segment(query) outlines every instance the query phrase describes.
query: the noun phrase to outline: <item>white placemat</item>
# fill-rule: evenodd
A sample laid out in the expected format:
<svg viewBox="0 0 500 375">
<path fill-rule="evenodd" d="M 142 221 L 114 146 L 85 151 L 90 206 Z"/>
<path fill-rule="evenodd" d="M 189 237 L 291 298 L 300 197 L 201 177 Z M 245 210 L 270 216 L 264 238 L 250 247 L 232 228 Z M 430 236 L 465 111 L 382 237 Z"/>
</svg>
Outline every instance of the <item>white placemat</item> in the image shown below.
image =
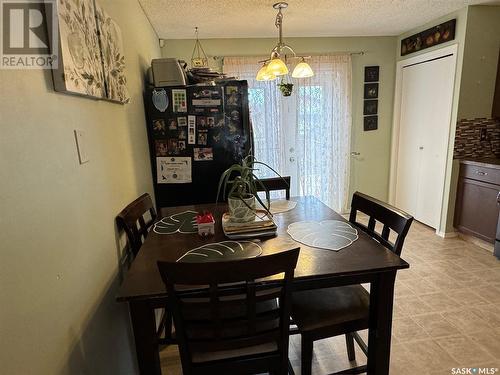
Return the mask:
<svg viewBox="0 0 500 375">
<path fill-rule="evenodd" d="M 153 231 L 159 234 L 166 234 L 185 233 L 187 234 L 198 233 L 196 218 L 197 212 L 193 211 L 186 211 L 184 212 L 178 213 L 164 218 L 154 224 Z"/>
<path fill-rule="evenodd" d="M 209 262 L 231 260 L 244 259 L 256 257 L 262 255 L 262 247 L 255 241 L 223 241 L 221 242 L 211 243 L 189 250 L 176 261 L 179 262 L 187 262 L 192 263 Z"/>
<path fill-rule="evenodd" d="M 335 220 L 326 220 L 321 222 L 311 221 L 304 221 L 292 223 L 288 226 L 287 233 L 296 241 L 304 244 L 308 246 L 329 250 L 338 251 L 350 245 L 358 239 L 358 231 L 346 222 Z"/>
<path fill-rule="evenodd" d="M 290 200 L 271 200 L 270 205 L 270 211 L 272 215 L 277 214 L 289 211 L 295 208 L 297 203 L 297 202 Z M 258 202 L 257 207 L 257 209 L 263 209 L 262 204 L 261 206 Z"/>
</svg>

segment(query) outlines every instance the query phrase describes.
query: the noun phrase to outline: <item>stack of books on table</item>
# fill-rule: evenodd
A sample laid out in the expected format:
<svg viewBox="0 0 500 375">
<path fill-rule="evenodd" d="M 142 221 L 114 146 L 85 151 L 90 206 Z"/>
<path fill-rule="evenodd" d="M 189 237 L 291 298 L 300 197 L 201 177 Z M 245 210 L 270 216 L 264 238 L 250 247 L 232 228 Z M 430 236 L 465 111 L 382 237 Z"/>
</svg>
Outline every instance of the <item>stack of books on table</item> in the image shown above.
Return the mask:
<svg viewBox="0 0 500 375">
<path fill-rule="evenodd" d="M 231 239 L 241 239 L 259 237 L 274 236 L 276 233 L 277 227 L 271 216 L 265 211 L 261 210 L 257 210 L 254 221 L 244 223 L 240 223 L 232 221 L 229 213 L 225 213 L 222 218 L 222 227 L 225 235 Z"/>
</svg>

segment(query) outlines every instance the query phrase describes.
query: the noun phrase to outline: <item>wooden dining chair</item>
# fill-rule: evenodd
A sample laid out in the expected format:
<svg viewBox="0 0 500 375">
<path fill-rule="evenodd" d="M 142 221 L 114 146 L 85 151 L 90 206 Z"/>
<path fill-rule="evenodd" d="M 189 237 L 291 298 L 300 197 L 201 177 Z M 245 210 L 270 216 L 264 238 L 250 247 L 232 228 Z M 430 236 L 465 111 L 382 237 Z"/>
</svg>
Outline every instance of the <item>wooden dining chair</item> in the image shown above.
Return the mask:
<svg viewBox="0 0 500 375">
<path fill-rule="evenodd" d="M 266 256 L 234 261 L 195 263 L 181 263 L 158 262 L 158 267 L 168 292 L 168 305 L 173 313 L 183 371 L 183 375 L 206 374 L 254 374 L 266 372 L 273 374 L 287 374 L 290 367 L 288 359 L 290 298 L 294 271 L 298 258 L 299 248 Z M 269 277 L 284 274 L 281 278 L 274 277 L 272 282 L 262 284 L 261 279 Z"/>
<path fill-rule="evenodd" d="M 151 227 L 156 219 L 157 215 L 151 198 L 149 194 L 145 193 L 126 206 L 117 216 L 116 220 L 119 228 L 124 230 L 127 236 L 127 239 L 133 255 L 135 257 L 148 234 Z M 150 218 L 145 218 L 145 216 L 149 211 Z"/>
<path fill-rule="evenodd" d="M 126 206 L 116 217 L 117 224 L 119 228 L 125 231 L 132 255 L 135 257 L 138 253 L 157 217 L 157 214 L 150 195 L 145 193 Z M 172 337 L 172 317 L 168 309 L 157 309 L 159 316 L 157 326 L 157 336 L 159 344 L 168 344 L 176 342 Z M 149 217 L 145 217 L 148 213 Z"/>
<path fill-rule="evenodd" d="M 354 340 L 367 356 L 368 348 L 357 332 L 369 328 L 369 293 L 360 285 L 350 285 L 346 286 L 311 290 L 292 293 L 292 315 L 293 321 L 301 335 L 301 361 L 302 375 L 310 375 L 312 366 L 313 346 L 314 341 L 343 334 L 346 336 L 346 342 L 348 358 L 351 361 L 355 360 Z M 376 199 L 356 191 L 353 196 L 349 221 L 357 228 L 366 233 L 384 246 L 400 256 L 404 241 L 413 220 L 411 216 L 402 211 Z M 366 372 L 366 366 L 361 366 L 348 370 L 350 374 Z M 368 225 L 363 224 L 359 221 L 358 212 L 368 215 Z M 376 230 L 376 222 L 382 223 L 382 229 L 379 234 Z M 395 241 L 391 243 L 390 234 L 392 230 L 396 234 Z"/>
<path fill-rule="evenodd" d="M 260 180 L 264 186 L 257 185 L 257 191 L 276 191 L 285 190 L 286 198 L 288 201 L 290 198 L 290 184 L 291 180 L 290 176 L 283 176 L 285 177 L 268 178 L 260 179 Z"/>
</svg>

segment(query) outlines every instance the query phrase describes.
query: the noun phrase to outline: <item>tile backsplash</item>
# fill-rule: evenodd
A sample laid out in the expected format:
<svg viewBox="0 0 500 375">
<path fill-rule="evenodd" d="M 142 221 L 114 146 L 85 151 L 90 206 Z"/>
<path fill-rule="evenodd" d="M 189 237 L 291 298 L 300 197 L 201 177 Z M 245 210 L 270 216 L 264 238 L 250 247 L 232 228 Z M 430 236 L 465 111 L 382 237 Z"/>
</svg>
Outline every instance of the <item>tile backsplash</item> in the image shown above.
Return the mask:
<svg viewBox="0 0 500 375">
<path fill-rule="evenodd" d="M 478 118 L 474 119 L 462 119 L 457 122 L 454 149 L 454 159 L 460 159 L 470 157 L 500 157 L 500 119 L 495 119 Z M 483 139 L 480 138 L 483 134 Z"/>
</svg>

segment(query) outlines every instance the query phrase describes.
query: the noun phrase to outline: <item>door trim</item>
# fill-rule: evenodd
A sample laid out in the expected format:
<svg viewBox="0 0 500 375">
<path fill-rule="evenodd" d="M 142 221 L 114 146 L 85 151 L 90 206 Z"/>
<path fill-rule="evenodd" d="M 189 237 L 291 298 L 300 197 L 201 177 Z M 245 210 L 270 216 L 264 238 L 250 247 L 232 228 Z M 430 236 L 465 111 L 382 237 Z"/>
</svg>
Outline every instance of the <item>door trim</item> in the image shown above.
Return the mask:
<svg viewBox="0 0 500 375">
<path fill-rule="evenodd" d="M 437 49 L 430 52 L 406 59 L 397 62 L 393 114 L 392 138 L 391 143 L 390 171 L 389 190 L 389 203 L 394 205 L 396 192 L 397 170 L 399 142 L 401 111 L 402 85 L 402 78 L 403 68 L 413 65 L 431 61 L 449 56 L 454 56 L 453 63 L 453 68 L 455 71 L 455 77 L 452 89 L 453 95 L 455 95 L 455 85 L 457 72 L 456 70 L 457 62 L 458 44 L 454 44 L 446 47 Z M 443 195 L 441 198 L 441 210 L 439 223 L 435 231 L 439 232 L 442 225 L 443 215 L 443 211 L 447 207 L 443 207 L 445 190 L 443 187 Z M 448 136 L 448 148 L 446 151 L 447 155 L 450 145 L 450 136 L 451 124 L 453 117 L 453 97 L 452 102 L 452 106 L 450 110 L 450 120 Z M 451 162 L 447 160 L 445 172 L 445 177 L 443 185 L 446 181 L 447 170 L 452 167 Z"/>
</svg>

